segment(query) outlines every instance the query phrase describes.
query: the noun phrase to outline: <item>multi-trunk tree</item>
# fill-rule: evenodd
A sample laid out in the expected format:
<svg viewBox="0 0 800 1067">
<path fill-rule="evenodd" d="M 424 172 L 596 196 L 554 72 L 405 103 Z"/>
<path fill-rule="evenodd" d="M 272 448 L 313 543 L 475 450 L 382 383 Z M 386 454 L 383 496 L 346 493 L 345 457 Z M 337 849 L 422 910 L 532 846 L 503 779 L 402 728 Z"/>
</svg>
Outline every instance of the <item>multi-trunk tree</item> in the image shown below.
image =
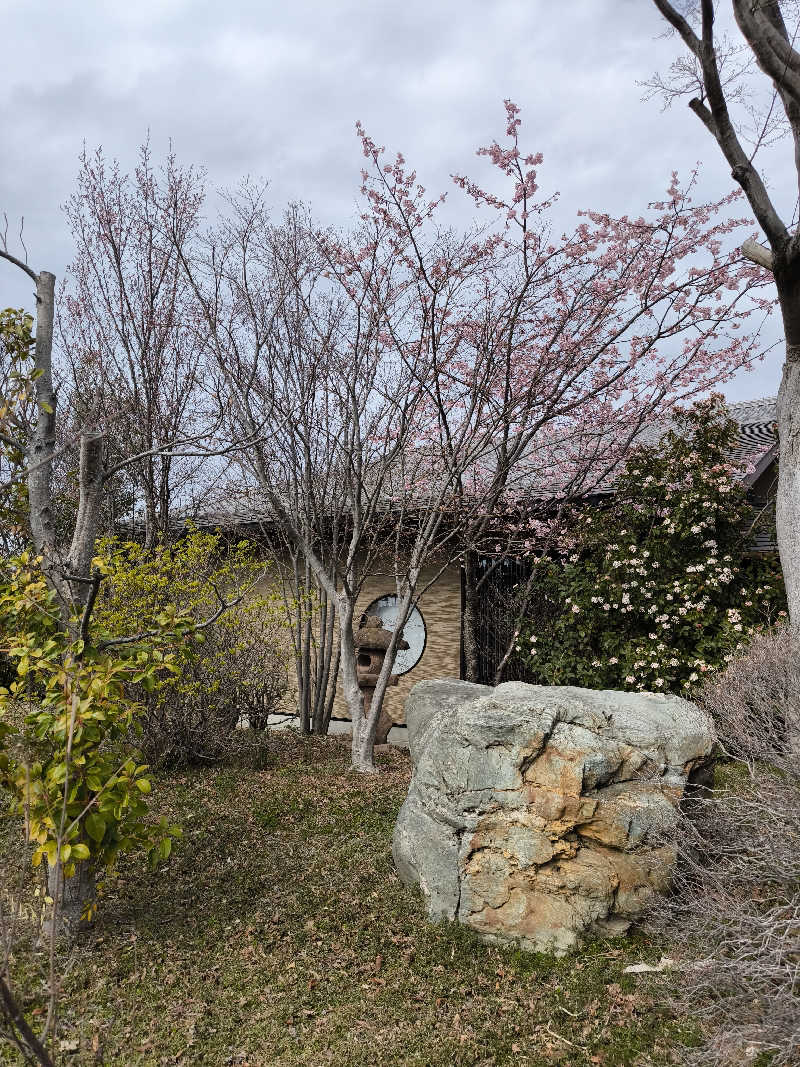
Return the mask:
<svg viewBox="0 0 800 1067">
<path fill-rule="evenodd" d="M 766 310 L 751 264 L 724 246 L 748 220 L 725 217 L 736 197 L 696 206 L 674 176 L 665 200 L 651 205 L 646 218 L 587 213 L 572 233 L 554 241 L 546 220 L 551 201 L 537 198 L 537 157 L 519 148 L 519 109 L 507 102 L 507 142 L 485 148 L 508 192 L 487 192 L 465 177 L 455 179 L 490 219 L 463 231 L 441 229 L 436 215 L 442 198 L 430 200 L 400 154 L 392 161 L 358 128 L 369 170 L 363 171 L 363 208 L 357 229 L 344 235 L 320 230 L 296 209 L 277 227 L 267 217 L 259 191 L 247 186 L 231 197 L 228 215 L 202 251 L 183 256 L 225 387 L 233 431 L 258 443 L 242 456 L 259 503 L 296 549 L 335 608 L 341 642 L 341 678 L 353 725 L 353 760 L 361 770 L 372 770 L 372 743 L 396 651 L 391 645 L 367 717 L 358 688 L 352 639 L 356 602 L 366 576 L 381 570 L 393 579 L 398 599 L 397 636 L 427 583 L 466 551 L 534 551 L 533 524 L 552 514 L 553 500 L 588 492 L 620 461 L 644 422 L 668 410 L 676 401 L 701 393 L 759 355 L 757 335 L 736 331 L 755 310 Z"/>
<path fill-rule="evenodd" d="M 64 206 L 76 252 L 67 272 L 56 319 L 56 339 L 68 394 L 69 416 L 76 425 L 91 422 L 111 428 L 106 445 L 110 463 L 123 462 L 143 524 L 145 544 L 150 548 L 160 539 L 169 538 L 176 508 L 188 511 L 206 483 L 208 467 L 203 468 L 204 447 L 193 457 L 191 444 L 209 441 L 218 414 L 204 375 L 204 351 L 197 332 L 198 310 L 180 262 L 181 251 L 196 237 L 204 194 L 201 174 L 191 169 L 181 169 L 171 155 L 160 169 L 153 165 L 149 144 L 142 145 L 134 173 L 126 175 L 116 161 L 107 161 L 100 150 L 82 155 L 75 191 Z M 181 441 L 181 456 L 176 455 L 175 443 Z"/>
<path fill-rule="evenodd" d="M 781 215 L 775 195 L 756 162 L 757 153 L 774 140 L 782 122 L 790 134 L 794 167 L 800 184 L 800 54 L 795 47 L 798 25 L 791 22 L 795 6 L 778 0 L 732 0 L 730 7 L 745 45 L 736 46 L 715 31 L 715 17 L 722 5 L 714 0 L 701 0 L 690 5 L 675 5 L 667 0 L 653 0 L 658 11 L 681 39 L 689 53 L 674 63 L 669 77 L 656 77 L 653 87 L 667 98 L 689 97 L 689 106 L 716 141 L 735 182 L 741 187 L 767 242 L 768 248 L 751 239 L 742 246 L 745 254 L 775 281 L 785 337 L 785 356 L 777 406 L 780 458 L 776 508 L 777 533 L 792 628 L 800 629 L 800 228 L 795 210 L 791 220 Z M 749 82 L 753 59 L 765 78 L 760 87 Z M 765 86 L 770 94 L 763 109 L 752 106 Z"/>
</svg>

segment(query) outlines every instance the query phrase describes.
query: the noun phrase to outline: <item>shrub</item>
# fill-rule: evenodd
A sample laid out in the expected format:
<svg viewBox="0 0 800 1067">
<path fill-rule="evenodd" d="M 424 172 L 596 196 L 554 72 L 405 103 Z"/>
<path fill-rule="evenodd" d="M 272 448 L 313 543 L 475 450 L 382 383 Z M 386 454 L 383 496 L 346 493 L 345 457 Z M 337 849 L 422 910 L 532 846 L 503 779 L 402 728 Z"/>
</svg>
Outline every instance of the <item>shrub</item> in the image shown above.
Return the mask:
<svg viewBox="0 0 800 1067">
<path fill-rule="evenodd" d="M 709 797 L 697 800 L 681 828 L 684 842 L 673 895 L 662 916 L 688 956 L 704 958 L 700 963 L 681 969 L 681 994 L 694 1016 L 706 1023 L 707 1042 L 689 1058 L 700 1064 L 723 1065 L 751 1062 L 769 1063 L 773 1067 L 796 1062 L 800 1043 L 800 1000 L 796 983 L 800 948 L 800 769 L 797 727 L 800 720 L 800 641 L 784 628 L 757 636 L 748 650 L 702 688 L 699 699 L 716 720 L 721 747 L 734 762 L 724 769 L 724 780 Z"/>
<path fill-rule="evenodd" d="M 99 548 L 106 577 L 97 615 L 99 624 L 123 635 L 149 629 L 150 621 L 168 605 L 189 615 L 200 625 L 215 615 L 226 601 L 242 597 L 235 607 L 226 610 L 175 653 L 177 673 L 159 678 L 151 692 L 136 686 L 129 688 L 132 698 L 143 704 L 141 746 L 150 763 L 175 765 L 221 759 L 234 754 L 243 755 L 246 741 L 234 732 L 241 715 L 247 716 L 252 728 L 264 728 L 267 716 L 280 702 L 288 686 L 285 618 L 279 597 L 253 588 L 266 571 L 252 544 L 242 541 L 230 545 L 220 534 L 192 530 L 177 543 L 146 550 L 139 544 L 105 540 Z"/>
<path fill-rule="evenodd" d="M 25 435 L 25 423 L 31 407 L 35 376 L 33 372 L 33 318 L 22 310 L 8 308 L 0 311 L 0 552 L 8 558 L 23 548 L 29 536 L 27 487 L 24 479 L 10 476 L 24 467 Z"/>
<path fill-rule="evenodd" d="M 152 787 L 140 755 L 127 741 L 140 708 L 125 697 L 126 683 L 153 684 L 154 677 L 173 671 L 172 655 L 163 646 L 181 641 L 189 621 L 175 616 L 158 624 L 147 642 L 107 649 L 61 630 L 53 592 L 49 591 L 36 559 L 26 552 L 5 564 L 0 573 L 0 632 L 3 650 L 16 669 L 10 685 L 0 690 L 0 786 L 10 795 L 12 811 L 24 818 L 26 839 L 33 845 L 32 860 L 35 867 L 46 857 L 51 873 L 60 869 L 67 880 L 74 878 L 80 867 L 93 880 L 96 869 L 113 864 L 119 852 L 147 848 L 152 862 L 167 858 L 176 827 L 150 823 L 146 797 Z"/>
<path fill-rule="evenodd" d="M 730 661 L 745 641 L 767 623 L 785 616 L 785 594 L 777 558 L 745 556 L 753 516 L 742 484 L 728 460 L 737 426 L 727 418 L 719 396 L 675 415 L 675 426 L 657 445 L 635 448 L 621 472 L 613 499 L 606 508 L 585 508 L 576 516 L 572 548 L 567 558 L 542 561 L 539 585 L 541 617 L 520 634 L 516 653 L 527 678 L 547 684 L 574 684 L 600 688 L 683 692 L 694 687 L 707 673 Z"/>
</svg>

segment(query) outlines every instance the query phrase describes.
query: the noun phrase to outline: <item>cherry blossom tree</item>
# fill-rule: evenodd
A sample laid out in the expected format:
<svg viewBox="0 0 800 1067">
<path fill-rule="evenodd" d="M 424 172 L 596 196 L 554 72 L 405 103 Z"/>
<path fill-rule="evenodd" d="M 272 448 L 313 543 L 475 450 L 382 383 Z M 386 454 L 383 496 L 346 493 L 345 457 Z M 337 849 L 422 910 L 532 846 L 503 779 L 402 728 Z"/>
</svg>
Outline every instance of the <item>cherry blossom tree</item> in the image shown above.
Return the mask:
<svg viewBox="0 0 800 1067">
<path fill-rule="evenodd" d="M 465 176 L 454 180 L 489 218 L 461 231 L 439 225 L 441 197 L 430 199 L 401 155 L 391 159 L 358 127 L 367 167 L 362 173 L 363 208 L 357 226 L 347 234 L 321 231 L 294 209 L 282 226 L 269 223 L 261 193 L 248 184 L 231 196 L 228 217 L 209 236 L 203 255 L 183 256 L 226 387 L 232 426 L 262 443 L 246 453 L 247 473 L 265 511 L 291 540 L 336 608 L 341 643 L 341 678 L 353 725 L 353 762 L 361 770 L 373 770 L 372 745 L 401 630 L 421 593 L 425 565 L 446 566 L 468 550 L 534 550 L 532 525 L 553 512 L 552 500 L 589 492 L 617 465 L 644 422 L 710 387 L 759 355 L 757 333 L 740 330 L 752 315 L 767 311 L 754 264 L 723 248 L 749 221 L 727 215 L 736 193 L 715 204 L 693 204 L 694 176 L 682 187 L 674 174 L 665 198 L 636 218 L 584 212 L 573 232 L 553 240 L 547 222 L 552 200 L 538 197 L 537 170 L 542 159 L 519 148 L 519 109 L 506 102 L 506 142 L 484 148 L 506 193 L 487 191 Z M 398 602 L 397 626 L 366 717 L 358 688 L 352 639 L 356 601 L 365 577 L 380 567 L 395 579 Z"/>
<path fill-rule="evenodd" d="M 715 18 L 723 5 L 710 0 L 678 5 L 665 0 L 653 0 L 657 9 L 688 50 L 676 61 L 668 77 L 656 76 L 652 87 L 669 101 L 679 96 L 689 97 L 689 106 L 715 140 L 732 174 L 746 197 L 769 247 L 748 239 L 741 248 L 774 281 L 784 329 L 786 350 L 777 408 L 780 452 L 776 515 L 779 551 L 785 579 L 792 629 L 800 628 L 800 402 L 800 223 L 781 216 L 767 179 L 755 163 L 758 151 L 775 140 L 782 127 L 790 132 L 794 167 L 800 184 L 800 54 L 795 47 L 798 25 L 786 24 L 790 13 L 796 14 L 794 5 L 778 0 L 732 0 L 730 7 L 744 42 L 733 44 L 715 31 Z M 769 91 L 763 111 L 752 104 L 763 86 Z M 763 76 L 760 87 L 752 84 L 753 60 Z"/>
<path fill-rule="evenodd" d="M 171 154 L 160 171 L 154 167 L 147 142 L 140 148 L 138 165 L 132 175 L 123 173 L 118 163 L 106 161 L 101 150 L 82 154 L 76 189 L 64 206 L 77 253 L 68 270 L 56 323 L 60 354 L 69 387 L 69 406 L 74 422 L 114 423 L 108 446 L 111 461 L 122 459 L 143 512 L 146 546 L 152 546 L 158 538 L 168 537 L 176 489 L 195 493 L 201 491 L 203 457 L 177 456 L 168 443 L 206 439 L 216 415 L 203 386 L 203 348 L 198 341 L 193 296 L 180 266 L 179 250 L 194 239 L 204 194 L 202 176 L 191 168 L 181 169 Z"/>
</svg>

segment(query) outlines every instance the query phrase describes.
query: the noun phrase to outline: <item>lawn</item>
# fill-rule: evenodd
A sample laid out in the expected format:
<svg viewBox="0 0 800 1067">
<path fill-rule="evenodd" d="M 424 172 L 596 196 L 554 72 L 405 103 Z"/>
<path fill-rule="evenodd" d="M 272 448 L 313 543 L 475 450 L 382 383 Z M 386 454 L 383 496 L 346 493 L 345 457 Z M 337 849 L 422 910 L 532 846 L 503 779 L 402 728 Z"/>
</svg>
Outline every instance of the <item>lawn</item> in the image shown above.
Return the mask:
<svg viewBox="0 0 800 1067">
<path fill-rule="evenodd" d="M 391 831 L 410 778 L 407 752 L 395 749 L 378 757 L 381 776 L 363 778 L 348 771 L 348 748 L 337 739 L 304 739 L 283 731 L 273 735 L 265 770 L 213 768 L 156 777 L 152 806 L 185 828 L 168 864 L 154 874 L 130 857 L 107 878 L 96 923 L 60 963 L 67 967 L 58 1037 L 61 1061 L 71 1067 L 147 1065 L 374 1065 L 606 1065 L 671 1062 L 668 1050 L 691 1035 L 662 1002 L 662 989 L 652 978 L 623 976 L 626 963 L 657 959 L 666 948 L 640 933 L 625 942 L 599 941 L 563 960 L 484 945 L 462 927 L 427 922 L 419 895 L 401 886 L 391 860 Z M 44 1002 L 43 963 L 30 946 L 19 944 L 13 965 L 29 1016 L 39 1020 Z M 6 819 L 0 840 L 0 862 L 9 873 L 19 861 L 19 826 Z M 16 1063 L 10 1045 L 0 1046 L 0 1063 Z"/>
</svg>

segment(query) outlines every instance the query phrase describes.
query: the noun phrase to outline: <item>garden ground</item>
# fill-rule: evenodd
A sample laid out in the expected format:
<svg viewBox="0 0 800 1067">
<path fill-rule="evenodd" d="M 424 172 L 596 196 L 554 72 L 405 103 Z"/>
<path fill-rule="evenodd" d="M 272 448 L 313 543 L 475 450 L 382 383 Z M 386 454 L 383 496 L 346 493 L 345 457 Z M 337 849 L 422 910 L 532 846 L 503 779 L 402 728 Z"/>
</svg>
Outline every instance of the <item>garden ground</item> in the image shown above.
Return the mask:
<svg viewBox="0 0 800 1067">
<path fill-rule="evenodd" d="M 64 984 L 58 1039 L 59 1061 L 72 1067 L 180 1064 L 243 1067 L 304 1064 L 365 1065 L 572 1065 L 668 1064 L 672 1047 L 693 1034 L 663 1003 L 663 989 L 648 977 L 634 979 L 621 973 L 628 963 L 657 960 L 666 947 L 640 933 L 623 942 L 599 941 L 563 960 L 484 945 L 462 927 L 427 922 L 419 894 L 402 887 L 391 865 L 391 832 L 409 780 L 408 754 L 396 748 L 378 757 L 381 776 L 361 777 L 349 772 L 349 749 L 337 738 L 302 738 L 286 731 L 271 735 L 264 770 L 216 768 L 159 776 L 154 782 L 153 809 L 184 826 L 169 863 L 153 874 L 130 857 L 107 879 L 97 920 L 72 951 Z M 43 965 L 31 948 L 19 945 L 13 969 L 29 1017 L 41 1018 L 45 1002 Z M 0 830 L 0 866 L 9 871 L 20 862 L 19 826 L 7 819 Z M 15 1062 L 12 1048 L 0 1044 L 0 1063 Z"/>
</svg>

